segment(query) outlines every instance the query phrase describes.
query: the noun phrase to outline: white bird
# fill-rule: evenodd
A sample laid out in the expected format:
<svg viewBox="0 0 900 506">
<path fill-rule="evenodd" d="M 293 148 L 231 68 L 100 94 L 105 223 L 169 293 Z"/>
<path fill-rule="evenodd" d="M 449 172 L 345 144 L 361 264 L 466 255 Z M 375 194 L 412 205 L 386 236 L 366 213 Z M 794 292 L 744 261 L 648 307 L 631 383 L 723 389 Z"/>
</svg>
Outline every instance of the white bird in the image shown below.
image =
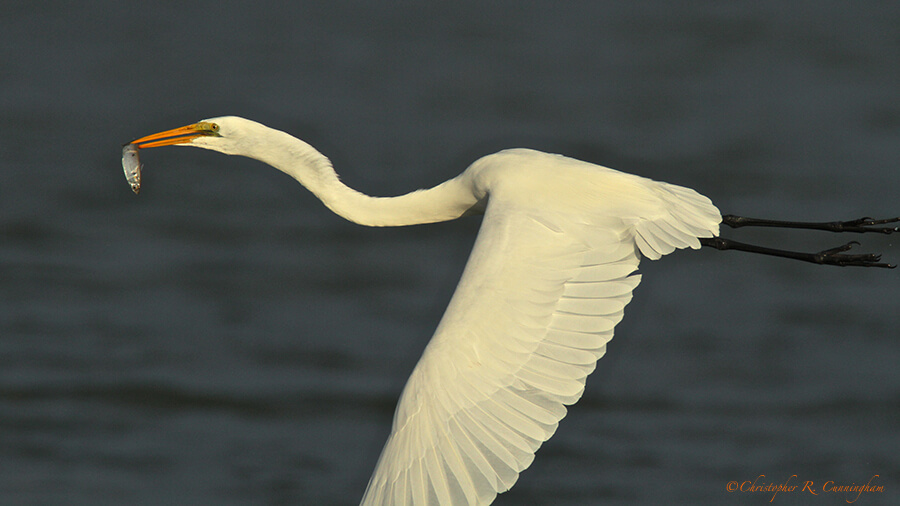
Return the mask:
<svg viewBox="0 0 900 506">
<path fill-rule="evenodd" d="M 593 371 L 642 276 L 636 272 L 641 256 L 655 260 L 680 248 L 700 249 L 701 243 L 721 249 L 743 249 L 821 263 L 878 266 L 878 255 L 842 255 L 850 244 L 814 255 L 768 250 L 718 238 L 722 215 L 708 198 L 691 189 L 644 178 L 567 157 L 526 149 L 509 149 L 479 159 L 458 176 L 435 187 L 392 198 L 369 197 L 342 184 L 328 159 L 304 141 L 250 120 L 231 116 L 210 119 L 132 141 L 139 148 L 173 145 L 191 146 L 258 159 L 292 176 L 337 214 L 363 226 L 398 226 L 445 221 L 472 214 L 484 214 L 482 225 L 460 282 L 432 338 L 402 392 L 390 434 L 362 500 L 362 505 L 484 505 L 512 487 L 541 444 L 553 435 L 568 406 L 582 397 L 586 377 Z M 897 220 L 865 220 L 809 225 L 726 216 L 726 224 L 777 226 L 889 232 L 897 229 L 868 227 Z"/>
</svg>

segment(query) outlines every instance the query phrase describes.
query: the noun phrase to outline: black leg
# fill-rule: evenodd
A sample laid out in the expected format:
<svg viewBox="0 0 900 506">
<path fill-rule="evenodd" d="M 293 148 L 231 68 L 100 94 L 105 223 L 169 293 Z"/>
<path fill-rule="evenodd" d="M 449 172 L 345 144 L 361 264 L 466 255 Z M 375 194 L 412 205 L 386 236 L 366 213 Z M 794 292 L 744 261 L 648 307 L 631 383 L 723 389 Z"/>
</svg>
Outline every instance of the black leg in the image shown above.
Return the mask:
<svg viewBox="0 0 900 506">
<path fill-rule="evenodd" d="M 701 245 L 715 248 L 719 250 L 735 250 L 768 255 L 799 260 L 822 265 L 853 266 L 895 268 L 895 264 L 879 263 L 882 255 L 874 254 L 842 254 L 858 242 L 853 241 L 838 247 L 815 253 L 806 253 L 775 249 L 743 243 L 719 237 L 699 238 Z"/>
<path fill-rule="evenodd" d="M 722 250 L 736 250 L 794 259 L 824 265 L 896 268 L 894 264 L 880 263 L 881 254 L 843 254 L 858 242 L 853 241 L 838 247 L 815 253 L 806 253 L 775 249 L 752 245 L 719 237 L 699 239 L 702 245 Z M 888 234 L 900 231 L 900 226 L 893 226 L 882 227 L 877 225 L 882 225 L 900 222 L 900 217 L 877 220 L 867 217 L 849 221 L 829 222 L 801 222 L 760 219 L 724 214 L 722 223 L 732 228 L 738 228 L 748 226 L 788 228 L 860 233 L 874 232 Z"/>
<path fill-rule="evenodd" d="M 722 223 L 732 228 L 738 228 L 746 226 L 791 228 L 821 230 L 835 232 L 853 232 L 857 233 L 874 232 L 889 234 L 895 232 L 900 232 L 900 227 L 879 227 L 875 226 L 900 222 L 900 217 L 894 218 L 877 220 L 867 217 L 849 221 L 837 222 L 797 222 L 760 219 L 730 215 L 724 215 Z"/>
</svg>

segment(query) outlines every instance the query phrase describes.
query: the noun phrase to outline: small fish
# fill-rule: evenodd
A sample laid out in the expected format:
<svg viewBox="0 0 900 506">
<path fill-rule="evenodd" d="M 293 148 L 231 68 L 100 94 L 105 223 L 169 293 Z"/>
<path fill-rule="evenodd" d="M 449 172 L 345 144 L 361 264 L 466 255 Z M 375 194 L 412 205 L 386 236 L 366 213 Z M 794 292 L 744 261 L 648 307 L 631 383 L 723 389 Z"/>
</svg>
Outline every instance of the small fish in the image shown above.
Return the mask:
<svg viewBox="0 0 900 506">
<path fill-rule="evenodd" d="M 135 194 L 139 194 L 141 183 L 141 174 L 142 164 L 140 163 L 138 151 L 139 147 L 134 144 L 127 144 L 123 146 L 122 157 L 122 163 L 126 178 L 132 189 Z"/>
</svg>

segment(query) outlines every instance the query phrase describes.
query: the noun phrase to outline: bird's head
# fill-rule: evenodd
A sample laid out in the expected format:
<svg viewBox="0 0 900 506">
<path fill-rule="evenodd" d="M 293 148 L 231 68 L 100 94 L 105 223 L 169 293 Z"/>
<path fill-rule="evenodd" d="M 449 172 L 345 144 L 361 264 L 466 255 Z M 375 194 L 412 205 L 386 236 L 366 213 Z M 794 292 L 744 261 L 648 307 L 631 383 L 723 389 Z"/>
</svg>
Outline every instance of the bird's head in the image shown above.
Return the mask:
<svg viewBox="0 0 900 506">
<path fill-rule="evenodd" d="M 264 162 L 292 176 L 308 188 L 321 187 L 323 181 L 336 182 L 337 178 L 329 160 L 310 145 L 281 131 L 270 128 L 260 123 L 236 116 L 224 116 L 202 120 L 196 123 L 146 136 L 132 141 L 128 146 L 147 148 L 173 145 L 199 147 L 231 155 L 240 155 Z M 128 177 L 130 172 L 138 172 L 137 176 L 129 176 L 139 178 L 139 168 L 128 167 L 123 154 L 123 166 Z"/>
<path fill-rule="evenodd" d="M 243 145 L 254 130 L 267 128 L 262 125 L 253 121 L 234 116 L 225 116 L 203 120 L 196 123 L 142 137 L 131 142 L 139 148 L 147 148 L 173 145 L 199 147 L 221 152 L 227 154 L 245 154 L 246 150 Z"/>
</svg>

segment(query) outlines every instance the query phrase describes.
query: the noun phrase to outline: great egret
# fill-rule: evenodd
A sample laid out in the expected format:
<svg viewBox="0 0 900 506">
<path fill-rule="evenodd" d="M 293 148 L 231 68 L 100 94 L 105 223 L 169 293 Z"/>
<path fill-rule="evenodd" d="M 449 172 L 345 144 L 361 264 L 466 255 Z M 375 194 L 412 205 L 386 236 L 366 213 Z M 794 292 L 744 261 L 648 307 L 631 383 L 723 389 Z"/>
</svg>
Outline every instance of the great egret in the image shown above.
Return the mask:
<svg viewBox="0 0 900 506">
<path fill-rule="evenodd" d="M 812 255 L 761 248 L 718 238 L 722 214 L 708 198 L 691 189 L 655 181 L 569 158 L 527 149 L 511 149 L 483 157 L 458 176 L 435 187 L 392 198 L 369 197 L 342 184 L 327 158 L 302 140 L 250 120 L 231 116 L 211 119 L 138 139 L 125 148 L 129 158 L 137 148 L 171 145 L 193 146 L 261 160 L 297 179 L 335 213 L 355 223 L 371 226 L 398 226 L 437 222 L 483 212 L 483 223 L 461 279 L 445 313 L 401 394 L 390 434 L 362 500 L 362 505 L 487 504 L 514 484 L 543 442 L 553 435 L 567 408 L 581 397 L 587 375 L 593 371 L 642 276 L 636 272 L 641 255 L 654 260 L 679 248 L 741 249 L 826 264 L 889 267 L 876 255 L 843 255 L 852 243 Z M 786 226 L 841 231 L 890 233 L 898 228 L 873 227 L 900 219 L 807 224 L 725 216 L 724 223 L 731 226 Z M 131 181 L 140 168 L 136 157 L 125 162 Z"/>
</svg>

